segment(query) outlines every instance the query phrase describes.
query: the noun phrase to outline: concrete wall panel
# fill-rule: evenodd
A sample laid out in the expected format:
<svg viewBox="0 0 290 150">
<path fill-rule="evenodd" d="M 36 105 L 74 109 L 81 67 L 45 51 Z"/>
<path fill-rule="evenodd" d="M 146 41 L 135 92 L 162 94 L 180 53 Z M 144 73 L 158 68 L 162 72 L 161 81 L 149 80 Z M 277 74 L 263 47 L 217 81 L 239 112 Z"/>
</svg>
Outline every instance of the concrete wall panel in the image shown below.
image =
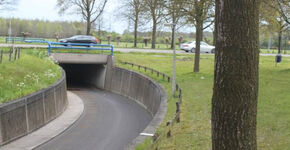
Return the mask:
<svg viewBox="0 0 290 150">
<path fill-rule="evenodd" d="M 43 97 L 43 93 L 40 93 L 31 97 L 27 98 L 27 107 L 28 125 L 28 130 L 31 131 L 32 131 L 38 128 L 42 125 L 43 125 L 45 121 L 44 118 L 44 110 Z"/>
<path fill-rule="evenodd" d="M 152 114 L 153 119 L 143 132 L 146 133 L 154 133 L 159 125 L 162 121 L 165 115 L 167 107 L 167 95 L 165 91 L 161 86 L 151 79 L 139 73 L 121 68 L 116 67 L 112 67 L 110 72 L 107 71 L 107 75 L 105 85 L 105 89 L 115 93 L 120 94 L 133 100 L 142 105 L 146 110 Z M 131 147 L 133 150 L 135 146 L 143 141 L 147 137 L 139 136 L 127 147 Z"/>
<path fill-rule="evenodd" d="M 11 101 L 7 103 L 0 105 L 0 146 L 14 140 L 35 130 L 44 125 L 61 113 L 63 112 L 67 105 L 66 86 L 66 79 L 64 71 L 63 72 L 62 78 L 57 82 L 51 86 L 47 88 L 32 94 L 16 100 Z M 58 110 L 58 113 L 55 111 Z"/>
<path fill-rule="evenodd" d="M 1 126 L 1 133 L 2 140 L 0 141 L 0 145 L 3 143 L 9 142 L 10 141 L 21 136 L 25 135 L 27 131 L 26 111 L 26 100 L 25 98 L 14 102 L 15 103 L 10 103 L 6 105 L 2 105 L 0 114 Z"/>
<path fill-rule="evenodd" d="M 48 122 L 55 118 L 56 114 L 56 110 L 55 106 L 56 106 L 55 102 L 56 102 L 54 98 L 54 89 L 51 89 L 49 90 L 44 93 L 44 104 L 45 108 L 44 106 L 45 110 L 45 122 Z"/>
</svg>

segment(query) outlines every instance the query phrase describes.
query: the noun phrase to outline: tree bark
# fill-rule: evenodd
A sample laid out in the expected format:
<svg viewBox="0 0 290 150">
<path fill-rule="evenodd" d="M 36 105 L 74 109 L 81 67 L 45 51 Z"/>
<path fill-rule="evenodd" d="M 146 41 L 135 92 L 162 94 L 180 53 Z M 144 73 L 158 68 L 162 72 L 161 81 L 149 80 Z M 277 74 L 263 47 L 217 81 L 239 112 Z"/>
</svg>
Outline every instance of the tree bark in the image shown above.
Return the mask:
<svg viewBox="0 0 290 150">
<path fill-rule="evenodd" d="M 202 38 L 203 27 L 203 23 L 202 16 L 203 12 L 202 8 L 199 7 L 201 6 L 196 3 L 195 5 L 196 13 L 196 18 L 195 16 L 196 22 L 196 40 L 195 53 L 194 66 L 193 71 L 195 72 L 199 72 L 200 64 L 200 45 Z"/>
<path fill-rule="evenodd" d="M 156 45 L 156 35 L 157 25 L 156 20 L 153 20 L 153 24 L 152 35 L 152 43 L 151 48 L 154 49 L 156 48 L 155 43 Z"/>
<path fill-rule="evenodd" d="M 138 22 L 139 20 L 137 16 L 136 17 L 134 23 L 134 47 L 137 47 L 137 40 L 138 26 Z"/>
<path fill-rule="evenodd" d="M 258 96 L 258 75 L 259 53 L 259 9 L 257 0 L 240 0 L 236 1 L 230 0 L 216 0 L 216 30 L 217 34 L 216 45 L 215 63 L 214 86 L 212 101 L 212 150 L 257 150 L 256 133 L 257 102 Z"/>
<path fill-rule="evenodd" d="M 281 29 L 278 33 L 278 54 L 281 54 L 281 50 L 282 40 L 282 32 Z"/>
<path fill-rule="evenodd" d="M 87 21 L 87 30 L 86 34 L 89 35 L 90 35 L 91 27 L 91 19 L 89 15 L 88 14 Z"/>
<path fill-rule="evenodd" d="M 175 32 L 176 28 L 174 24 L 174 27 L 172 29 L 171 42 L 171 49 L 176 48 L 174 47 L 175 45 Z"/>
</svg>

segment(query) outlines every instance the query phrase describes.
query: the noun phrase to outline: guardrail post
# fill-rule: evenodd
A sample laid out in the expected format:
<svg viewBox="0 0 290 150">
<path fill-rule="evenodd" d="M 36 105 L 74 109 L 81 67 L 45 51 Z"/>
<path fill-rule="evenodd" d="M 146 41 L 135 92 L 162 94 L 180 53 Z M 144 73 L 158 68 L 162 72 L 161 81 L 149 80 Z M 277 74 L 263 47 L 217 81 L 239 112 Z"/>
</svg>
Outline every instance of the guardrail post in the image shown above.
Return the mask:
<svg viewBox="0 0 290 150">
<path fill-rule="evenodd" d="M 52 43 L 48 42 L 48 55 L 50 55 L 51 51 L 51 44 Z"/>
<path fill-rule="evenodd" d="M 115 46 L 111 45 L 111 56 L 114 56 L 114 47 Z"/>
</svg>

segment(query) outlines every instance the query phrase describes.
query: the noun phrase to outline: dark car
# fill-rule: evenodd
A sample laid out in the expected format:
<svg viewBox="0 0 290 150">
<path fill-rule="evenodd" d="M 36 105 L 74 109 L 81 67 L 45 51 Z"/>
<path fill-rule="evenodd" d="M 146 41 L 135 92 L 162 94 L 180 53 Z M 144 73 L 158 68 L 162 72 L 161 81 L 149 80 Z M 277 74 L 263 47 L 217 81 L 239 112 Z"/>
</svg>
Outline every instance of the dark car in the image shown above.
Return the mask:
<svg viewBox="0 0 290 150">
<path fill-rule="evenodd" d="M 60 38 L 60 42 L 63 43 L 74 43 L 89 44 L 96 44 L 98 43 L 98 39 L 93 36 L 83 35 L 77 35 L 69 38 L 61 39 Z M 70 44 L 65 44 L 63 45 L 67 46 Z"/>
</svg>

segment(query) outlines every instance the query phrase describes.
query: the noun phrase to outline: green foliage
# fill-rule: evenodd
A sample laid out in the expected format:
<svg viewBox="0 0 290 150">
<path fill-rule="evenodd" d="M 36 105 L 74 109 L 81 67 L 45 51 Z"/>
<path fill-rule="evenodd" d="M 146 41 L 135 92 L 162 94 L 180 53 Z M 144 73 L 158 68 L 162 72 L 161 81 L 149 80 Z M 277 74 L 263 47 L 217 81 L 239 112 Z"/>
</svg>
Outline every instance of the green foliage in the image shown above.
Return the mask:
<svg viewBox="0 0 290 150">
<path fill-rule="evenodd" d="M 175 125 L 172 131 L 172 137 L 170 138 L 163 137 L 158 149 L 171 150 L 175 149 L 182 150 L 196 149 L 199 150 L 206 150 L 211 149 L 211 104 L 213 81 L 214 57 L 210 55 L 201 55 L 201 68 L 200 73 L 192 73 L 193 61 L 193 55 L 177 55 L 177 81 L 183 90 L 183 103 L 181 106 L 181 123 Z M 290 57 L 283 57 L 283 62 L 276 67 L 274 62 L 275 58 L 271 56 L 267 57 L 261 57 L 260 62 L 260 83 L 259 87 L 258 122 L 257 129 L 258 127 L 258 149 L 271 149 L 276 150 L 285 149 L 289 149 L 290 145 L 290 100 L 289 102 L 290 96 L 289 92 L 290 86 L 290 80 L 289 76 L 290 70 Z M 147 66 L 155 69 L 170 75 L 171 73 L 172 55 L 168 54 L 142 54 L 138 53 L 126 54 L 116 54 L 117 59 Z M 175 108 L 175 107 L 169 106 L 167 116 L 164 122 L 167 122 Z M 146 140 L 146 142 L 137 147 L 140 149 L 144 149 L 151 143 L 150 140 Z M 170 91 L 171 87 L 159 81 L 167 91 Z M 160 127 L 159 132 L 164 127 L 164 123 Z M 169 100 L 169 104 L 173 102 L 173 100 Z"/>
<path fill-rule="evenodd" d="M 34 56 L 26 55 L 21 55 L 21 59 L 11 62 L 0 64 L 0 104 L 32 93 L 38 90 L 45 88 L 54 83 L 60 78 L 61 74 L 60 67 L 54 64 L 54 62 L 47 57 L 43 57 L 41 53 L 37 54 L 44 58 L 42 59 L 38 58 Z"/>
<path fill-rule="evenodd" d="M 48 38 L 56 38 L 55 34 L 58 33 L 62 38 L 65 37 L 69 37 L 73 35 L 80 34 L 84 34 L 85 32 L 86 25 L 82 22 L 73 22 L 61 21 L 63 22 L 55 21 L 34 20 L 29 20 L 12 18 L 11 21 L 12 32 L 12 36 L 22 37 L 22 32 L 27 32 L 31 33 L 31 37 Z M 8 31 L 9 27 L 10 19 L 2 18 L 0 18 L 0 27 L 1 25 L 0 31 L 0 35 L 4 36 L 8 36 Z"/>
</svg>

